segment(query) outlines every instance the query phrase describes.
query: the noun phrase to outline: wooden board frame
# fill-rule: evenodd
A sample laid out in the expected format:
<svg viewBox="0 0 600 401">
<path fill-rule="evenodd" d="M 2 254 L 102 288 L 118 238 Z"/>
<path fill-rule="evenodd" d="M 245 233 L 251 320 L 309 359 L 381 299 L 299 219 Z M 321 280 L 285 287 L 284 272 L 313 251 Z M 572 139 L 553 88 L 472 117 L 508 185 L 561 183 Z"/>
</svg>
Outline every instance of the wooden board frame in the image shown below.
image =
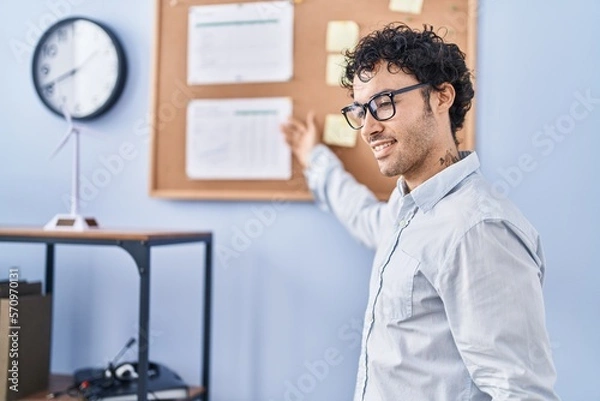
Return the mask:
<svg viewBox="0 0 600 401">
<path fill-rule="evenodd" d="M 327 21 L 352 20 L 359 24 L 361 36 L 390 22 L 401 21 L 416 28 L 422 28 L 424 24 L 432 25 L 440 34 L 445 32 L 445 39 L 458 45 L 466 54 L 469 68 L 475 72 L 476 48 L 476 23 L 478 8 L 478 0 L 425 0 L 421 14 L 406 14 L 389 11 L 389 0 L 294 0 L 294 76 L 289 82 L 192 86 L 187 86 L 187 20 L 189 7 L 199 5 L 252 2 L 256 0 L 156 0 L 156 20 L 153 63 L 151 113 L 150 196 L 173 199 L 304 201 L 312 199 L 298 162 L 293 159 L 293 174 L 291 180 L 193 180 L 186 177 L 185 169 L 186 108 L 189 101 L 201 98 L 245 98 L 290 96 L 293 101 L 293 115 L 303 120 L 309 110 L 316 111 L 318 123 L 322 128 L 326 114 L 339 113 L 339 109 L 350 102 L 347 91 L 339 87 L 326 85 L 325 73 L 327 52 L 325 46 Z M 360 139 L 355 148 L 330 147 L 343 162 L 346 169 L 359 181 L 371 189 L 380 200 L 387 200 L 397 179 L 382 177 L 370 150 Z M 463 130 L 458 132 L 461 149 L 475 149 L 474 106 L 468 113 Z"/>
</svg>

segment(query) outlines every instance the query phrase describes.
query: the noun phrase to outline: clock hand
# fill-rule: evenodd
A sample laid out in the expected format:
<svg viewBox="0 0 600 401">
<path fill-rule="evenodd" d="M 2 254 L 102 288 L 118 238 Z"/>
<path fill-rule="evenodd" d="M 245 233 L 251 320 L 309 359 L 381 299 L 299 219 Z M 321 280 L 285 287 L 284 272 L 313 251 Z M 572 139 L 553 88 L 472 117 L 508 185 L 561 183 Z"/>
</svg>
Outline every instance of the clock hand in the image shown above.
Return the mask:
<svg viewBox="0 0 600 401">
<path fill-rule="evenodd" d="M 64 73 L 44 84 L 45 88 L 49 87 L 75 74 L 76 73 L 95 56 L 98 52 L 98 49 L 91 54 L 78 66 Z"/>
<path fill-rule="evenodd" d="M 75 74 L 77 71 L 79 67 L 70 70 L 65 73 L 62 74 L 49 82 L 45 83 L 43 87 L 48 87 L 53 85 Z"/>
</svg>

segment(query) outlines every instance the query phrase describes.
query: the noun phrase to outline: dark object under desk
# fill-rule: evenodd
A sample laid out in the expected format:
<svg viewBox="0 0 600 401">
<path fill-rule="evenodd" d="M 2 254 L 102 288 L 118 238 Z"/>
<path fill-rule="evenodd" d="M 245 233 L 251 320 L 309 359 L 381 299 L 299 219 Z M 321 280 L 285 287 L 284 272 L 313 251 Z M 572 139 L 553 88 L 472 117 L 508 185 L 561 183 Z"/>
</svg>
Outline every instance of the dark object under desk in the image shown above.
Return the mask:
<svg viewBox="0 0 600 401">
<path fill-rule="evenodd" d="M 211 325 L 212 255 L 212 233 L 204 232 L 122 229 L 93 229 L 85 231 L 71 231 L 45 230 L 41 228 L 27 227 L 0 227 L 0 242 L 41 243 L 46 244 L 46 258 L 45 291 L 48 295 L 53 292 L 54 274 L 54 244 L 109 245 L 120 247 L 130 254 L 134 260 L 140 276 L 139 320 L 138 343 L 138 359 L 139 369 L 138 400 L 147 401 L 148 360 L 149 348 L 147 332 L 149 333 L 150 278 L 150 249 L 154 246 L 200 242 L 205 244 L 204 304 L 203 319 L 203 333 L 201 385 L 203 389 L 203 399 L 207 401 L 209 396 L 210 337 Z"/>
</svg>

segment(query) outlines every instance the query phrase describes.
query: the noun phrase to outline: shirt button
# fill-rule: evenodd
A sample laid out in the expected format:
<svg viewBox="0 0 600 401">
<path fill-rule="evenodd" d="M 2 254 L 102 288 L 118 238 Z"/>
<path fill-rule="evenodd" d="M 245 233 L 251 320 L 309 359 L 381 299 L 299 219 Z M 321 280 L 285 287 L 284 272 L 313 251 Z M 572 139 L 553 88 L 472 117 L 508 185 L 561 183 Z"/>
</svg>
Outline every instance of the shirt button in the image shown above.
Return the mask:
<svg viewBox="0 0 600 401">
<path fill-rule="evenodd" d="M 405 228 L 408 224 L 409 223 L 405 220 L 401 220 L 399 223 L 399 224 L 401 228 Z"/>
</svg>

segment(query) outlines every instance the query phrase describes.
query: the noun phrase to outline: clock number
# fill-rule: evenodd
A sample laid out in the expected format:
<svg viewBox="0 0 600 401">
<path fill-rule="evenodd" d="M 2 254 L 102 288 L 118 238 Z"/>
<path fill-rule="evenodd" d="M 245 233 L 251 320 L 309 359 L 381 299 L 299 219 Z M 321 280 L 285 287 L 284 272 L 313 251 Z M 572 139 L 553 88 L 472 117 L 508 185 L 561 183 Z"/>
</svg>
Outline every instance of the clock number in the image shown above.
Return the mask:
<svg viewBox="0 0 600 401">
<path fill-rule="evenodd" d="M 44 90 L 44 95 L 47 97 L 52 97 L 54 94 L 54 84 L 49 84 L 45 86 L 43 92 Z"/>
<path fill-rule="evenodd" d="M 57 47 L 55 44 L 51 43 L 52 44 L 46 44 L 43 48 L 43 52 L 45 57 L 53 57 L 56 55 L 57 51 Z"/>
<path fill-rule="evenodd" d="M 47 76 L 49 74 L 50 68 L 48 64 L 43 64 L 40 68 L 41 73 L 45 76 Z"/>
<path fill-rule="evenodd" d="M 60 28 L 57 33 L 58 37 L 58 40 L 62 42 L 67 40 L 67 32 L 64 28 Z"/>
</svg>

